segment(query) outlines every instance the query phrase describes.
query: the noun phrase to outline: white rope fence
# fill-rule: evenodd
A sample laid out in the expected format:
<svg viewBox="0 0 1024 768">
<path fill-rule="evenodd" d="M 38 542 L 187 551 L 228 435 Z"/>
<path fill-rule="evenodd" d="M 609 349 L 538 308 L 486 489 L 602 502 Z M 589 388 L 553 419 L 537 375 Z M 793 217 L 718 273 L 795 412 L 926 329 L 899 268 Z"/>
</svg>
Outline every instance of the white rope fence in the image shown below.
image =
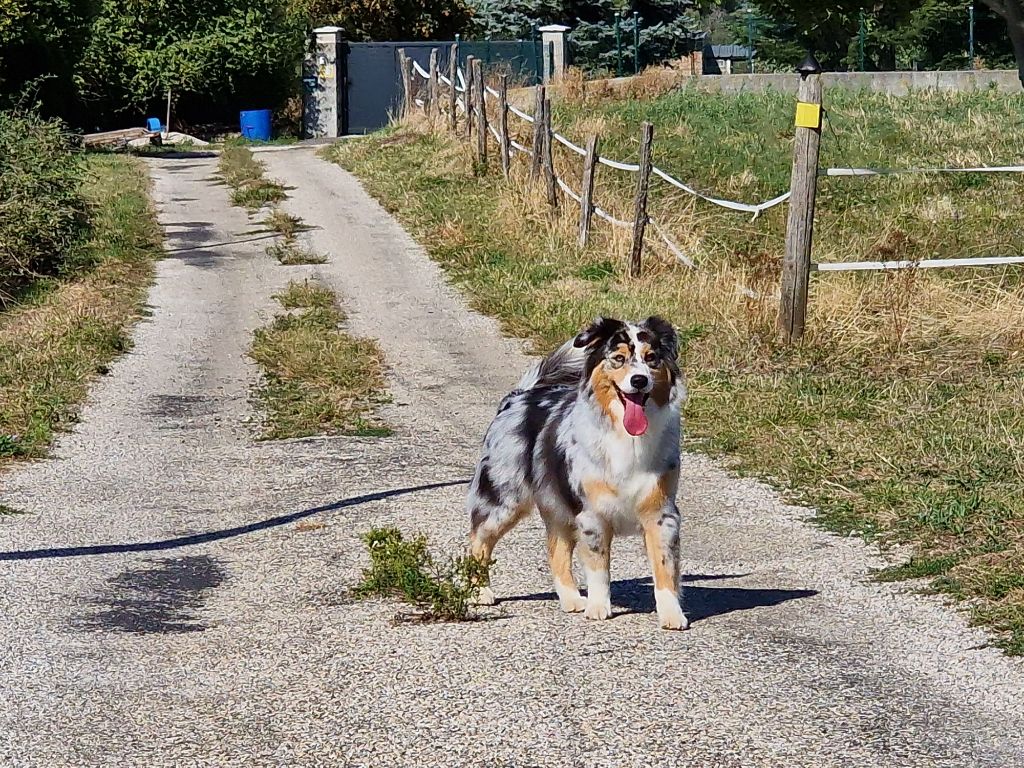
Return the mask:
<svg viewBox="0 0 1024 768">
<path fill-rule="evenodd" d="M 695 262 L 684 253 L 665 233 L 652 217 L 648 217 L 647 221 L 654 227 L 655 232 L 671 254 L 688 268 L 696 268 Z M 617 218 L 599 206 L 593 204 L 592 211 L 595 216 L 617 227 L 624 229 L 632 229 L 635 223 Z M 582 204 L 582 197 L 578 194 L 564 181 L 555 174 L 554 179 L 557 185 L 566 196 L 578 204 Z M 587 153 L 585 149 L 575 144 L 560 134 L 552 132 L 552 137 L 577 154 L 584 157 Z M 509 136 L 509 145 L 511 149 L 532 158 L 533 151 L 529 148 Z M 639 171 L 639 166 L 609 161 L 599 157 L 598 161 L 615 168 Z M 509 111 L 530 123 L 536 122 L 531 115 L 509 104 Z M 425 80 L 430 81 L 430 73 L 412 59 L 412 70 Z M 497 142 L 501 142 L 501 133 L 488 121 L 487 126 L 489 132 Z M 465 80 L 461 68 L 457 68 L 456 73 L 463 86 L 456 85 L 456 90 L 465 93 Z M 485 85 L 484 92 L 496 100 L 501 96 L 497 90 Z M 439 73 L 438 80 L 451 88 L 451 80 Z M 456 103 L 461 112 L 466 113 L 466 107 L 463 99 L 457 99 Z M 425 109 L 425 103 L 422 99 L 414 98 L 415 105 Z"/>
<path fill-rule="evenodd" d="M 990 266 L 1004 264 L 1024 264 L 1024 256 L 992 256 L 921 260 L 917 261 L 905 260 L 826 263 L 811 263 L 811 269 L 822 272 L 855 271 Z M 916 174 L 973 173 L 1024 173 L 1024 165 L 1003 165 L 999 166 L 954 167 L 932 167 L 900 169 L 837 167 L 818 169 L 818 175 L 825 177 L 865 177 Z M 752 214 L 756 220 L 762 212 L 789 200 L 790 195 L 788 191 L 762 202 L 753 204 L 721 198 L 706 194 L 681 181 L 657 166 L 650 166 L 651 173 L 680 190 L 711 204 L 730 210 Z M 647 217 L 656 233 L 670 252 L 687 267 L 695 268 L 695 264 L 664 232 L 652 217 Z M 637 173 L 641 170 L 639 164 L 623 162 L 597 155 L 595 159 L 599 164 L 624 172 Z M 551 131 L 552 138 L 578 156 L 585 157 L 588 151 L 560 133 Z M 592 208 L 593 214 L 619 228 L 633 228 L 633 222 L 620 220 L 596 205 Z M 578 204 L 582 204 L 582 197 L 561 179 L 555 176 L 556 183 L 564 194 Z M 527 123 L 535 124 L 535 117 L 509 103 L 508 111 Z M 529 148 L 509 137 L 509 144 L 512 149 L 531 157 L 533 153 Z M 466 81 L 461 68 L 456 68 L 458 83 L 454 88 L 463 94 L 467 90 Z M 412 59 L 413 71 L 425 80 L 430 80 L 430 73 Z M 484 93 L 494 99 L 501 99 L 497 89 L 484 85 Z M 489 133 L 500 143 L 502 135 L 488 122 Z M 438 80 L 451 88 L 451 79 L 439 74 Z M 466 112 L 465 101 L 457 99 L 458 108 Z M 423 108 L 425 102 L 417 98 L 414 103 Z"/>
</svg>

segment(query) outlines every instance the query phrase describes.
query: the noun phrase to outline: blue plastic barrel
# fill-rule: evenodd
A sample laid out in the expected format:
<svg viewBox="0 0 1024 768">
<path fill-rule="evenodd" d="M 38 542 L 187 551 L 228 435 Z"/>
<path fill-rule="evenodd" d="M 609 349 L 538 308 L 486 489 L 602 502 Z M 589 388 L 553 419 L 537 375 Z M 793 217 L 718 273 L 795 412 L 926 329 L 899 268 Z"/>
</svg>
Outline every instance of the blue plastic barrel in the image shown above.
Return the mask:
<svg viewBox="0 0 1024 768">
<path fill-rule="evenodd" d="M 247 139 L 258 141 L 269 141 L 271 137 L 271 110 L 249 110 L 251 111 L 240 111 L 240 128 L 242 136 Z"/>
</svg>

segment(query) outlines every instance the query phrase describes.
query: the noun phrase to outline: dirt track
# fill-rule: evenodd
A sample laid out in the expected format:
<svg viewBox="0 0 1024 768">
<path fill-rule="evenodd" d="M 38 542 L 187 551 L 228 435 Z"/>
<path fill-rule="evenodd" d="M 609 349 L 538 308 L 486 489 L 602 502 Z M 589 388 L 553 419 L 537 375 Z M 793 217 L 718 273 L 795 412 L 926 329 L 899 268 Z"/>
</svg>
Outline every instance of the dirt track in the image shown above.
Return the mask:
<svg viewBox="0 0 1024 768">
<path fill-rule="evenodd" d="M 262 154 L 271 174 L 292 187 L 286 208 L 316 228 L 305 236 L 331 260 L 317 267 L 280 267 L 262 253 L 267 241 L 242 242 L 254 228 L 212 180 L 216 159 L 153 160 L 151 166 L 169 252 L 150 295 L 153 314 L 135 331 L 136 346 L 96 388 L 78 430 L 60 441 L 55 458 L 4 476 L 4 501 L 33 514 L 0 520 L 0 765 L 697 766 L 1007 766 L 1024 764 L 1024 672 L 938 601 L 865 580 L 877 558 L 859 542 L 829 536 L 802 522 L 809 512 L 785 506 L 766 488 L 730 477 L 701 456 L 685 458 L 681 494 L 689 633 L 659 632 L 641 542 L 623 541 L 613 555 L 615 619 L 600 624 L 560 613 L 549 586 L 540 524 L 525 523 L 499 546 L 494 588 L 501 602 L 485 622 L 391 627 L 394 604 L 346 602 L 342 594 L 364 565 L 358 533 L 381 523 L 427 532 L 442 549 L 461 547 L 465 525 L 461 501 L 480 438 L 499 398 L 527 364 L 517 345 L 502 339 L 491 322 L 471 312 L 409 237 L 341 170 L 300 149 Z M 396 437 L 253 443 L 247 392 L 255 371 L 243 356 L 252 332 L 274 309 L 270 296 L 292 278 L 315 273 L 343 294 L 354 332 L 379 338 L 392 370 L 393 405 L 385 412 Z"/>
</svg>

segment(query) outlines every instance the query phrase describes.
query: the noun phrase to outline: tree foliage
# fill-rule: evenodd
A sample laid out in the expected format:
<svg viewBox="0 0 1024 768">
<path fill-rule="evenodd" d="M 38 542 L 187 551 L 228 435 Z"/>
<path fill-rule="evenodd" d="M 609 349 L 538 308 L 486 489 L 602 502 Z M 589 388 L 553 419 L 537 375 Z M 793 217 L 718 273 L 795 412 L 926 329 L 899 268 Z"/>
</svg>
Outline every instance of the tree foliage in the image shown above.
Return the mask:
<svg viewBox="0 0 1024 768">
<path fill-rule="evenodd" d="M 597 0 L 590 2 L 577 0 L 474 0 L 475 19 L 479 32 L 498 38 L 530 39 L 536 27 L 552 23 L 562 23 L 572 27 L 573 63 L 590 71 L 614 72 L 617 64 L 617 48 L 615 24 L 615 12 L 622 14 L 618 32 L 622 41 L 624 69 L 631 72 L 633 64 L 633 43 L 635 31 L 634 11 L 639 24 L 641 65 L 666 61 L 687 54 L 696 43 L 693 33 L 699 31 L 700 15 L 694 3 L 687 0 L 631 0 L 625 3 L 614 0 Z"/>
<path fill-rule="evenodd" d="M 329 24 L 341 27 L 347 39 L 354 41 L 389 40 L 450 40 L 457 34 L 466 32 L 471 20 L 472 11 L 463 0 L 295 0 L 295 8 L 315 26 Z"/>
<path fill-rule="evenodd" d="M 88 43 L 76 68 L 75 79 L 81 101 L 104 114 L 144 110 L 159 102 L 168 88 L 186 101 L 216 103 L 225 114 L 242 107 L 274 106 L 293 88 L 304 45 L 303 28 L 282 0 L 193 0 L 188 4 L 173 0 L 102 0 Z"/>
</svg>

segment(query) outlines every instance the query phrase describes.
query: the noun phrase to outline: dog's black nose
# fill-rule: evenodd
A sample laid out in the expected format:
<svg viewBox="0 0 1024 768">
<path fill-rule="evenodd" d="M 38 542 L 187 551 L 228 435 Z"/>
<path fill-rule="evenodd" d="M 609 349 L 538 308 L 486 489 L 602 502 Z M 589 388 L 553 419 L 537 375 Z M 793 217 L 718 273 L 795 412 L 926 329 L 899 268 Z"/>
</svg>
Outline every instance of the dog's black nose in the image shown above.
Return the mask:
<svg viewBox="0 0 1024 768">
<path fill-rule="evenodd" d="M 633 375 L 630 380 L 630 383 L 633 388 L 637 390 L 641 390 L 646 388 L 648 384 L 648 378 L 643 375 Z"/>
</svg>

